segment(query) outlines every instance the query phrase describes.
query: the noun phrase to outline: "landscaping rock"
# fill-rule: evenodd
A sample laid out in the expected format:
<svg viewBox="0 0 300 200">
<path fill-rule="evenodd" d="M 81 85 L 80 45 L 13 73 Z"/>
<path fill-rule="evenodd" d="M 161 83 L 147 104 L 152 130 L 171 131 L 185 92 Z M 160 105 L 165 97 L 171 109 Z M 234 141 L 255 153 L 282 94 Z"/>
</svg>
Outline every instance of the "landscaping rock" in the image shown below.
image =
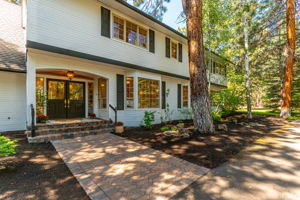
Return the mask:
<svg viewBox="0 0 300 200">
<path fill-rule="evenodd" d="M 189 138 L 190 136 L 191 135 L 187 133 L 183 133 L 181 136 L 184 138 Z"/>
<path fill-rule="evenodd" d="M 257 123 L 251 122 L 250 121 L 249 125 L 255 127 L 256 125 L 256 127 L 260 126 L 261 127 L 265 126 L 265 125 Z"/>
<path fill-rule="evenodd" d="M 176 136 L 180 135 L 179 131 L 170 131 L 172 130 L 163 132 L 163 134 L 167 135 L 168 136 Z"/>
<path fill-rule="evenodd" d="M 218 130 L 228 131 L 228 128 L 226 124 L 218 124 L 217 127 Z"/>
<path fill-rule="evenodd" d="M 176 126 L 179 128 L 184 128 L 185 126 L 185 124 L 183 123 L 178 123 Z"/>
<path fill-rule="evenodd" d="M 245 126 L 249 125 L 248 124 L 244 122 L 240 122 L 239 125 Z"/>
<path fill-rule="evenodd" d="M 187 128 L 179 128 L 179 132 L 182 134 L 189 134 L 192 132 Z"/>
</svg>

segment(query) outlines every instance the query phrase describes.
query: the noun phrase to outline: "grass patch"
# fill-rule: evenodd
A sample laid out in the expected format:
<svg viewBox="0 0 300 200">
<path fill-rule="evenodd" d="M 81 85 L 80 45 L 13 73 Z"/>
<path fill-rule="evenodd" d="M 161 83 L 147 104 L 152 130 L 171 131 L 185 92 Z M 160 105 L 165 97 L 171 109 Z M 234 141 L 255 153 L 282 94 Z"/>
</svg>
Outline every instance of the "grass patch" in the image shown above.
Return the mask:
<svg viewBox="0 0 300 200">
<path fill-rule="evenodd" d="M 280 115 L 280 111 L 279 110 L 275 110 L 274 112 L 274 110 L 266 109 L 253 109 L 252 112 L 252 114 L 262 115 L 271 116 L 278 116 Z M 300 120 L 300 112 L 293 112 L 291 117 L 287 118 L 287 120 Z M 237 112 L 243 113 L 247 113 L 247 109 L 239 109 Z"/>
</svg>

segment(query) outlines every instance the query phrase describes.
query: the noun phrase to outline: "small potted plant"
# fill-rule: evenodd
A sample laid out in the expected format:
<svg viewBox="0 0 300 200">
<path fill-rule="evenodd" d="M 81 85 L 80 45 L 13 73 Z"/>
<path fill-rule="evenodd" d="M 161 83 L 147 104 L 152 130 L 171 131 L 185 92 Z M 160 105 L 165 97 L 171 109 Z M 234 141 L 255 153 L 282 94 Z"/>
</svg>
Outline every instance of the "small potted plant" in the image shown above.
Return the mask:
<svg viewBox="0 0 300 200">
<path fill-rule="evenodd" d="M 37 116 L 37 122 L 40 123 L 46 123 L 48 119 L 48 116 L 46 115 L 41 115 Z"/>
<path fill-rule="evenodd" d="M 124 131 L 123 122 L 116 122 L 115 125 L 115 133 L 123 133 Z"/>
<path fill-rule="evenodd" d="M 94 119 L 96 116 L 96 114 L 94 113 L 88 113 L 88 115 L 90 119 Z"/>
</svg>

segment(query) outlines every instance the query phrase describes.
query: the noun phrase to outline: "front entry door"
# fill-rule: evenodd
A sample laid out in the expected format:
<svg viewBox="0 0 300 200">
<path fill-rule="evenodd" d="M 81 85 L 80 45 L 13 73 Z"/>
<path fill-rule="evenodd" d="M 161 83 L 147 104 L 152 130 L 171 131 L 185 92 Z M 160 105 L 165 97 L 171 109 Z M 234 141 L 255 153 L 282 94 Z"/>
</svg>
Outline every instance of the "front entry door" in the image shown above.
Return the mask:
<svg viewBox="0 0 300 200">
<path fill-rule="evenodd" d="M 47 105 L 47 114 L 49 117 L 49 119 L 53 119 L 76 118 L 83 118 L 85 115 L 85 85 L 83 82 L 79 82 L 59 80 L 47 79 L 47 92 L 48 90 L 47 98 L 48 96 Z"/>
</svg>

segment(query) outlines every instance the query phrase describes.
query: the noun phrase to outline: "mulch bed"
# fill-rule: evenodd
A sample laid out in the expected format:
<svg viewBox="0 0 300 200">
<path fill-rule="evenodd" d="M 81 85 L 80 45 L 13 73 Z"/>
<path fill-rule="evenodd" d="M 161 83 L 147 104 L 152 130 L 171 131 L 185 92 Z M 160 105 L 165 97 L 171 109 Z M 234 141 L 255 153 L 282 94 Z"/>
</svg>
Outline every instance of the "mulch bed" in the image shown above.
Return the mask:
<svg viewBox="0 0 300 200">
<path fill-rule="evenodd" d="M 189 138 L 185 138 L 171 137 L 164 135 L 160 129 L 161 125 L 154 126 L 153 129 L 149 130 L 142 127 L 126 129 L 123 134 L 116 134 L 118 135 L 155 149 L 185 160 L 186 160 L 195 164 L 209 168 L 215 168 L 232 158 L 244 148 L 259 138 L 262 137 L 283 126 L 286 122 L 280 118 L 257 115 L 254 115 L 253 119 L 248 120 L 244 114 L 240 114 L 227 117 L 222 123 L 227 125 L 229 131 L 217 131 L 216 133 L 209 135 L 203 135 L 195 133 Z M 249 127 L 247 124 L 253 124 Z M 186 121 L 185 124 L 191 123 Z M 256 124 L 256 126 L 252 125 Z"/>
<path fill-rule="evenodd" d="M 59 156 L 51 143 L 45 144 L 28 144 L 23 131 L 5 135 L 12 139 L 18 140 L 18 146 L 16 150 L 17 155 L 5 158 L 0 158 L 4 162 L 15 162 L 16 168 L 0 172 L 0 199 L 14 200 L 25 199 L 48 199 L 59 200 L 64 199 L 68 200 L 73 199 L 88 200 L 89 198 L 85 192 Z"/>
</svg>

